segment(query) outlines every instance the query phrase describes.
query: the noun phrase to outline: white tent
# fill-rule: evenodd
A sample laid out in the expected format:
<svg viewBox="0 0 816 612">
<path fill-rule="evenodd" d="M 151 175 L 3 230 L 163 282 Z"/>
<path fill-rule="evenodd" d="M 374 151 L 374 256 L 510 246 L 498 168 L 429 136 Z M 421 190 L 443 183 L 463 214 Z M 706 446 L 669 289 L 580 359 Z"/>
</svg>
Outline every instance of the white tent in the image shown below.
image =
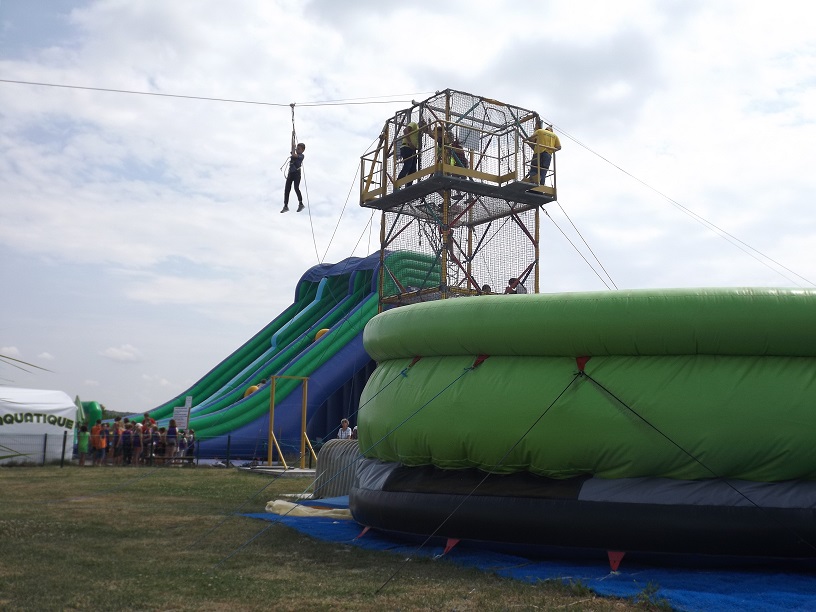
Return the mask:
<svg viewBox="0 0 816 612">
<path fill-rule="evenodd" d="M 73 431 L 76 423 L 77 409 L 70 397 L 62 391 L 0 387 L 0 464 L 25 463 L 41 463 L 60 460 L 63 455 L 64 445 L 66 458 L 70 459 L 73 445 Z"/>
</svg>

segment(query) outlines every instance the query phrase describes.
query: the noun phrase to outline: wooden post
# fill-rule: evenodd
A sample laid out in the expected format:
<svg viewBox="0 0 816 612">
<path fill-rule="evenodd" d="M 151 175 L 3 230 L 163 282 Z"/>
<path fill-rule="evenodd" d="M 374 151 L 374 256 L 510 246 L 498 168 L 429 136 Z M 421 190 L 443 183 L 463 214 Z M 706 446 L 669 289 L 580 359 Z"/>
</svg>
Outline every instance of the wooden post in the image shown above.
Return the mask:
<svg viewBox="0 0 816 612">
<path fill-rule="evenodd" d="M 301 467 L 304 467 L 305 453 L 305 446 L 307 409 L 308 377 L 299 376 L 277 375 L 271 376 L 270 393 L 270 404 L 268 458 L 268 465 L 271 467 L 273 460 L 273 446 L 277 447 L 282 463 L 286 466 L 282 451 L 274 435 L 274 422 L 275 400 L 276 385 L 277 379 L 288 379 L 301 380 L 303 387 L 302 405 L 301 450 Z"/>
<path fill-rule="evenodd" d="M 274 420 L 275 399 L 276 379 L 274 375 L 271 380 L 270 389 L 270 410 L 268 434 L 268 455 L 267 462 L 269 467 L 271 467 L 273 462 L 273 444 L 274 436 L 273 432 Z"/>
<path fill-rule="evenodd" d="M 307 404 L 308 378 L 303 378 L 302 397 L 302 417 L 300 453 L 300 468 L 305 470 L 306 445 Z"/>
</svg>

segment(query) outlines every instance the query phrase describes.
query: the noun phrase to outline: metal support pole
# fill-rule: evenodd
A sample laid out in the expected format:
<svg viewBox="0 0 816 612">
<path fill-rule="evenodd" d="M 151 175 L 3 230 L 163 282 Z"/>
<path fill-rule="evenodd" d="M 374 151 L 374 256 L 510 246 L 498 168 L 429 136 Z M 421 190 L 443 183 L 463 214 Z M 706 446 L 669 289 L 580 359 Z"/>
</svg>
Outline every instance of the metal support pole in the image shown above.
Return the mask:
<svg viewBox="0 0 816 612">
<path fill-rule="evenodd" d="M 385 254 L 386 246 L 385 242 L 386 238 L 386 214 L 384 210 L 381 214 L 380 241 L 380 265 L 378 273 L 378 313 L 383 312 L 383 293 L 385 269 Z"/>
<path fill-rule="evenodd" d="M 449 286 L 448 271 L 448 257 L 451 239 L 451 230 L 449 226 L 449 217 L 450 189 L 445 189 L 443 192 L 442 224 L 440 228 L 441 238 L 441 258 L 440 291 L 441 299 L 447 299 Z"/>
<path fill-rule="evenodd" d="M 534 293 L 538 294 L 540 291 L 539 279 L 540 259 L 540 208 L 536 206 L 535 213 L 535 232 L 534 230 L 535 242 L 534 246 L 535 252 L 534 285 Z"/>
<path fill-rule="evenodd" d="M 302 419 L 300 449 L 300 468 L 305 470 L 306 439 L 307 411 L 308 378 L 303 379 L 302 394 Z"/>
<path fill-rule="evenodd" d="M 270 389 L 270 414 L 269 418 L 268 441 L 269 439 L 267 458 L 267 465 L 271 467 L 273 462 L 274 445 L 271 443 L 274 438 L 273 428 L 274 424 L 275 397 L 276 381 L 276 377 L 273 376 L 271 380 Z"/>
<path fill-rule="evenodd" d="M 65 453 L 67 445 L 67 437 L 68 433 L 69 432 L 65 431 L 63 437 L 62 449 L 60 467 L 64 467 L 65 457 Z"/>
<path fill-rule="evenodd" d="M 282 451 L 274 434 L 274 426 L 275 392 L 277 379 L 289 379 L 300 380 L 303 385 L 302 412 L 302 426 L 301 430 L 304 432 L 301 437 L 301 462 L 302 464 L 305 451 L 305 439 L 306 418 L 308 394 L 308 377 L 281 375 L 274 375 L 271 377 L 270 394 L 271 392 L 270 403 L 269 434 L 268 464 L 271 466 L 273 461 L 273 446 L 277 448 L 282 462 L 285 468 L 286 466 Z"/>
</svg>

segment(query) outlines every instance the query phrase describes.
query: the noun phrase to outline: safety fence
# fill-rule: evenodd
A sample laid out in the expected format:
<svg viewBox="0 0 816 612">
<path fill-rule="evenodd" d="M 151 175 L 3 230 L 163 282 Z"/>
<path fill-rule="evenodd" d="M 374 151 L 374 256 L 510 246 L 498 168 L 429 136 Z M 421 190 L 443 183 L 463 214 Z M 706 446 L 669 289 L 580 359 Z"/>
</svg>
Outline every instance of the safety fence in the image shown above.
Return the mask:
<svg viewBox="0 0 816 612">
<path fill-rule="evenodd" d="M 180 448 L 171 456 L 167 455 L 166 447 L 159 443 L 149 442 L 137 452 L 132 448 L 128 459 L 123 448 L 114 447 L 112 439 L 102 453 L 90 448 L 84 460 L 84 465 L 93 465 L 95 459 L 104 465 L 157 466 L 169 465 L 192 466 L 202 464 L 211 465 L 237 466 L 246 463 L 261 464 L 267 462 L 268 442 L 255 437 L 227 436 L 214 439 L 196 439 L 191 446 Z M 61 434 L 0 434 L 0 466 L 7 467 L 13 466 L 78 465 L 80 461 L 74 433 L 67 431 Z M 284 439 L 278 441 L 286 461 L 297 462 L 300 458 L 300 439 Z M 310 468 L 314 466 L 313 455 L 308 452 L 304 460 Z M 312 444 L 316 453 L 322 445 L 319 441 Z"/>
<path fill-rule="evenodd" d="M 61 434 L 0 434 L 0 465 L 37 465 L 58 464 L 63 465 L 71 460 L 73 449 L 73 435 L 68 436 L 70 432 L 66 431 Z"/>
</svg>

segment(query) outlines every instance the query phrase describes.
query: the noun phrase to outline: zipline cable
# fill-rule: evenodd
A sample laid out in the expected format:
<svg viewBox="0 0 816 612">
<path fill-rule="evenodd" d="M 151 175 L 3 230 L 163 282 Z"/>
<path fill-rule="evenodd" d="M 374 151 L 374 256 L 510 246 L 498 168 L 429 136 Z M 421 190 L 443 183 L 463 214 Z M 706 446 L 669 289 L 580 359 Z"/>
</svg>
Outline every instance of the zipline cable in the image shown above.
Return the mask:
<svg viewBox="0 0 816 612">
<path fill-rule="evenodd" d="M 816 287 L 816 283 L 801 275 L 723 229 L 693 211 L 679 202 L 623 168 L 581 142 L 559 127 L 552 127 L 576 144 L 660 196 L 699 223 L 768 268 L 799 287 L 800 284 L 767 263 L 768 260 L 775 265 L 801 279 L 807 283 Z M 757 254 L 767 262 L 753 254 Z"/>
<path fill-rule="evenodd" d="M 563 236 L 590 268 L 593 272 L 606 287 L 606 288 L 611 290 L 611 288 L 604 278 L 602 277 L 567 235 L 549 214 L 546 210 L 543 210 L 544 214 L 561 233 Z M 607 273 L 607 276 L 614 286 L 615 285 L 615 290 L 617 287 L 612 280 Z M 601 264 L 601 268 L 606 272 L 606 271 Z"/>
<path fill-rule="evenodd" d="M 290 514 L 295 508 L 291 508 L 285 513 L 279 516 L 277 520 L 271 522 L 266 526 L 239 546 L 213 565 L 213 570 L 240 552 L 267 531 L 276 525 L 281 523 L 281 520 Z M 406 368 L 398 373 L 372 397 L 369 401 L 371 401 L 378 395 L 383 392 L 394 382 L 404 375 L 405 371 L 409 368 Z M 348 468 L 349 466 L 348 466 L 333 476 L 329 481 L 325 482 L 323 486 L 327 484 Z M 314 486 L 316 482 L 316 478 L 304 491 L 304 493 Z M 455 380 L 445 387 L 445 389 L 455 383 L 462 375 L 460 374 Z M 435 398 L 433 398 L 424 405 L 428 404 Z M 380 443 L 380 439 L 374 446 Z M 414 414 L 419 413 L 418 409 Z M 385 439 L 389 434 L 381 439 Z M 445 390 L 443 389 L 440 393 L 441 393 Z M 318 488 L 314 490 L 317 492 Z"/>
<path fill-rule="evenodd" d="M 629 405 L 600 382 L 584 371 L 580 371 L 577 375 L 585 378 L 620 405 L 640 422 L 645 425 L 705 470 L 715 479 L 723 483 L 754 507 L 760 510 L 784 530 L 793 535 L 812 550 L 816 551 L 816 545 L 810 542 L 788 526 L 769 516 L 764 507 L 756 503 L 736 487 L 726 478 L 716 472 L 701 460 L 682 446 Z"/>
<path fill-rule="evenodd" d="M 592 255 L 595 260 L 601 268 L 606 276 L 615 288 L 615 289 L 619 289 L 602 263 L 598 258 L 594 251 L 587 242 L 564 209 L 561 205 L 561 202 L 556 202 L 560 210 L 567 219 L 584 244 Z M 548 217 L 553 221 L 549 214 L 547 214 Z"/>
<path fill-rule="evenodd" d="M 327 245 L 322 259 L 319 259 L 319 263 L 323 263 L 328 255 L 328 252 L 335 237 L 349 201 L 360 171 L 360 165 L 356 163 L 356 170 L 353 178 L 343 206 L 334 229 Z M 378 140 L 376 137 L 367 148 L 368 151 Z M 352 252 L 353 253 L 360 241 L 359 239 Z"/>
<path fill-rule="evenodd" d="M 115 93 L 133 95 L 151 96 L 228 103 L 283 107 L 290 105 L 286 103 L 280 103 L 212 97 L 131 90 L 49 83 L 0 78 L 0 82 L 12 84 L 16 84 L 67 89 Z M 303 106 L 311 106 L 309 107 L 378 104 L 410 103 L 412 101 L 399 99 L 389 100 L 381 100 L 377 98 L 388 97 L 395 97 L 405 95 L 423 95 L 428 92 L 422 92 L 415 94 L 395 94 L 391 96 L 377 96 L 369 98 L 357 98 L 299 103 Z"/>
<path fill-rule="evenodd" d="M 552 124 L 553 128 L 573 142 L 659 195 L 699 223 L 759 262 L 789 281 L 800 287 L 799 283 L 769 265 L 768 261 L 815 287 L 816 283 L 801 275 L 694 212 L 687 207 L 582 143 L 559 126 Z M 0 79 L 2 83 L 81 90 L 184 99 L 278 107 L 284 107 L 288 104 L 270 102 L 153 92 L 39 82 L 14 79 Z M 376 104 L 413 103 L 413 99 L 409 100 L 396 99 L 387 100 L 351 98 L 347 99 L 299 103 L 303 106 L 331 106 Z M 419 92 L 405 95 L 420 96 L 430 92 Z M 394 94 L 395 97 L 403 94 Z"/>
</svg>

